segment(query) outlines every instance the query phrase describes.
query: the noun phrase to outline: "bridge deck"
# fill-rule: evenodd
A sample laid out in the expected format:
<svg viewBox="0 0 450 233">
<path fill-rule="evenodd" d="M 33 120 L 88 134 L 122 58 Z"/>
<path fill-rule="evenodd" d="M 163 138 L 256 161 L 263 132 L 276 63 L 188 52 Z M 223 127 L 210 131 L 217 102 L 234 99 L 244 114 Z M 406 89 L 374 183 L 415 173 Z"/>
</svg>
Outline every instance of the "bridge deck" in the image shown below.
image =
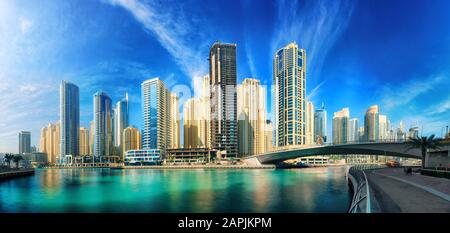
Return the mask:
<svg viewBox="0 0 450 233">
<path fill-rule="evenodd" d="M 450 201 L 447 199 L 450 198 L 450 180 L 441 178 L 430 177 L 416 174 L 410 175 L 405 175 L 402 168 L 389 168 L 378 170 L 366 171 L 369 182 L 382 212 L 450 212 Z"/>
</svg>

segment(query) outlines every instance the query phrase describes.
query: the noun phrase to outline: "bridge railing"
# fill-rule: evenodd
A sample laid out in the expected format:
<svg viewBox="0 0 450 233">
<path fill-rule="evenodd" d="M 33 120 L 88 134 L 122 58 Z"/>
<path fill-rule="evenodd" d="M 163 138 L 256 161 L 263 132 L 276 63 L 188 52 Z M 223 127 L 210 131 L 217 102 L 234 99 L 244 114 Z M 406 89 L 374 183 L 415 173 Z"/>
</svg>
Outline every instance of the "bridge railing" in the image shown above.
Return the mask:
<svg viewBox="0 0 450 233">
<path fill-rule="evenodd" d="M 374 164 L 363 164 L 359 165 L 353 166 L 349 169 L 348 174 L 349 179 L 353 186 L 353 193 L 354 193 L 350 207 L 348 213 L 372 213 L 371 193 L 369 184 L 364 170 L 369 169 L 373 169 L 385 167 L 384 165 Z"/>
</svg>

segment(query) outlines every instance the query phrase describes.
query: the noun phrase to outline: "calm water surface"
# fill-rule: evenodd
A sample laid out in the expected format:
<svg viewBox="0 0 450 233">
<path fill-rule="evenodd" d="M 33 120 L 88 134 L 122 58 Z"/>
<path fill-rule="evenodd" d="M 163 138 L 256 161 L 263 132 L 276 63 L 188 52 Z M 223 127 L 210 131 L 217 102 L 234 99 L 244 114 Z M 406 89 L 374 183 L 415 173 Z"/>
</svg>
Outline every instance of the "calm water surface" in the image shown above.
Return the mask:
<svg viewBox="0 0 450 233">
<path fill-rule="evenodd" d="M 345 167 L 316 168 L 283 170 L 157 170 L 149 169 L 135 170 L 79 169 L 37 170 L 34 176 L 18 178 L 0 182 L 0 212 L 346 212 L 351 198 L 345 176 Z"/>
</svg>

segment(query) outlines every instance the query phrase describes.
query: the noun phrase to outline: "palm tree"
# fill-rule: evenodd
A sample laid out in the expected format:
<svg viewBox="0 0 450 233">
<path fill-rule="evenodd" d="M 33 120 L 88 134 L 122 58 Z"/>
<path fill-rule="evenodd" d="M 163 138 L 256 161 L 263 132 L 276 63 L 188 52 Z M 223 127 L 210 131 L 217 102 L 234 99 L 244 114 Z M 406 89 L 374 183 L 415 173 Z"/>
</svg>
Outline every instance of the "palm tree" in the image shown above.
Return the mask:
<svg viewBox="0 0 450 233">
<path fill-rule="evenodd" d="M 8 168 L 11 168 L 11 160 L 13 159 L 14 155 L 9 153 L 7 153 L 4 157 L 5 160 L 8 165 Z"/>
<path fill-rule="evenodd" d="M 16 168 L 19 168 L 19 162 L 24 159 L 23 158 L 21 155 L 17 155 L 13 157 L 13 160 L 16 164 Z"/>
<path fill-rule="evenodd" d="M 410 144 L 408 150 L 415 148 L 419 148 L 421 149 L 422 157 L 422 168 L 425 168 L 425 164 L 426 154 L 428 149 L 439 149 L 440 147 L 440 139 L 436 138 L 434 134 L 430 136 L 429 137 L 425 136 L 420 137 L 416 135 L 414 138 L 410 138 L 410 141 L 407 143 Z"/>
</svg>

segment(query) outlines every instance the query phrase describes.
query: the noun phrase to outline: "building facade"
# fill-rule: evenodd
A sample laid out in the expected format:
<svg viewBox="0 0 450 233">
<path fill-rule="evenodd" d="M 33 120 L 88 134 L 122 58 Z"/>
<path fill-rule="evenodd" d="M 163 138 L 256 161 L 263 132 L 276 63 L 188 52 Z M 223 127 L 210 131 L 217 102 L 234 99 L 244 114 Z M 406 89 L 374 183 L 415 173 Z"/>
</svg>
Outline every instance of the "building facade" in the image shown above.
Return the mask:
<svg viewBox="0 0 450 233">
<path fill-rule="evenodd" d="M 141 136 L 140 132 L 137 128 L 130 126 L 126 127 L 123 132 L 123 138 L 122 136 L 123 142 L 122 141 L 123 148 L 122 146 L 123 152 L 122 150 L 122 155 L 125 155 L 128 150 L 137 150 L 141 149 Z"/>
<path fill-rule="evenodd" d="M 88 129 L 84 127 L 80 127 L 80 131 L 79 135 L 80 141 L 79 143 L 80 147 L 79 151 L 81 156 L 85 156 L 89 155 L 90 152 L 89 147 L 89 131 Z"/>
<path fill-rule="evenodd" d="M 358 130 L 359 130 L 358 122 L 358 118 L 353 118 L 349 120 L 349 127 L 348 134 L 349 132 L 348 141 L 351 143 L 355 142 L 359 142 L 359 134 Z"/>
<path fill-rule="evenodd" d="M 209 56 L 210 66 L 210 88 L 211 93 L 210 97 L 211 117 L 211 144 L 212 148 L 223 151 L 226 157 L 238 157 L 238 137 L 237 114 L 237 97 L 236 90 L 237 78 L 236 55 L 236 44 L 232 44 L 216 42 L 211 47 Z"/>
<path fill-rule="evenodd" d="M 261 86 L 259 80 L 252 78 L 246 78 L 241 84 L 237 86 L 237 105 L 238 127 L 238 148 L 240 156 L 245 156 L 264 153 L 265 145 L 265 141 L 264 139 L 265 135 L 266 113 L 266 92 L 265 88 Z"/>
<path fill-rule="evenodd" d="M 327 141 L 327 112 L 325 108 L 323 102 L 321 108 L 316 110 L 314 114 L 314 132 L 315 142 L 320 144 L 328 142 Z"/>
<path fill-rule="evenodd" d="M 291 43 L 285 47 L 278 50 L 275 55 L 273 65 L 274 103 L 274 110 L 275 114 L 274 118 L 275 136 L 275 144 L 279 147 L 291 145 L 298 145 L 306 143 L 306 103 L 305 99 L 306 95 L 306 53 L 304 49 L 299 49 L 297 43 Z"/>
<path fill-rule="evenodd" d="M 111 98 L 104 92 L 98 92 L 94 94 L 94 157 L 108 156 L 112 155 L 113 149 L 113 120 L 112 122 L 113 115 Z"/>
<path fill-rule="evenodd" d="M 314 106 L 312 102 L 310 101 L 306 101 L 306 121 L 305 125 L 306 129 L 306 143 L 307 145 L 311 145 L 315 143 L 314 130 Z"/>
<path fill-rule="evenodd" d="M 27 131 L 22 131 L 20 132 L 19 133 L 19 154 L 30 153 L 31 153 L 31 132 Z"/>
<path fill-rule="evenodd" d="M 350 114 L 349 112 L 349 108 L 343 108 L 342 110 L 334 113 L 333 118 L 333 133 L 332 131 L 333 137 L 333 144 L 344 144 L 348 142 L 349 128 L 349 118 Z"/>
<path fill-rule="evenodd" d="M 171 115 L 170 119 L 171 129 L 171 144 L 170 148 L 177 148 L 181 147 L 180 142 L 180 121 L 179 102 L 179 98 L 175 93 L 171 93 L 170 99 L 171 103 L 170 102 L 171 110 Z"/>
<path fill-rule="evenodd" d="M 378 105 L 372 105 L 374 106 L 370 106 L 366 112 L 364 120 L 365 134 L 365 138 L 367 142 L 374 142 L 378 140 L 379 138 L 379 109 Z"/>
<path fill-rule="evenodd" d="M 125 98 L 117 102 L 114 111 L 114 118 L 113 135 L 114 145 L 115 151 L 117 155 L 121 155 L 122 151 L 122 144 L 123 140 L 122 138 L 124 129 L 129 126 L 129 108 L 128 95 L 126 92 Z"/>
<path fill-rule="evenodd" d="M 388 120 L 386 115 L 381 115 L 380 113 L 379 118 L 379 127 L 378 132 L 379 130 L 379 135 L 378 137 L 381 141 L 389 139 L 388 138 L 388 131 L 389 133 L 388 126 Z"/>
<path fill-rule="evenodd" d="M 47 161 L 52 164 L 57 163 L 59 159 L 60 155 L 60 123 L 58 122 L 54 124 L 48 124 L 48 126 L 42 128 L 41 130 L 40 141 L 39 152 L 46 153 L 47 157 Z"/>
<path fill-rule="evenodd" d="M 79 155 L 79 127 L 80 123 L 79 100 L 79 88 L 74 84 L 66 81 L 62 81 L 60 88 L 60 142 L 60 146 L 61 162 L 64 162 L 66 155 L 77 156 Z"/>
<path fill-rule="evenodd" d="M 163 155 L 168 147 L 170 149 L 171 141 L 170 133 L 171 131 L 171 125 L 170 112 L 171 94 L 168 90 L 163 82 L 158 78 L 154 78 L 145 81 L 141 84 L 143 121 L 142 140 L 142 147 L 144 150 L 153 149 L 158 149 Z"/>
</svg>

